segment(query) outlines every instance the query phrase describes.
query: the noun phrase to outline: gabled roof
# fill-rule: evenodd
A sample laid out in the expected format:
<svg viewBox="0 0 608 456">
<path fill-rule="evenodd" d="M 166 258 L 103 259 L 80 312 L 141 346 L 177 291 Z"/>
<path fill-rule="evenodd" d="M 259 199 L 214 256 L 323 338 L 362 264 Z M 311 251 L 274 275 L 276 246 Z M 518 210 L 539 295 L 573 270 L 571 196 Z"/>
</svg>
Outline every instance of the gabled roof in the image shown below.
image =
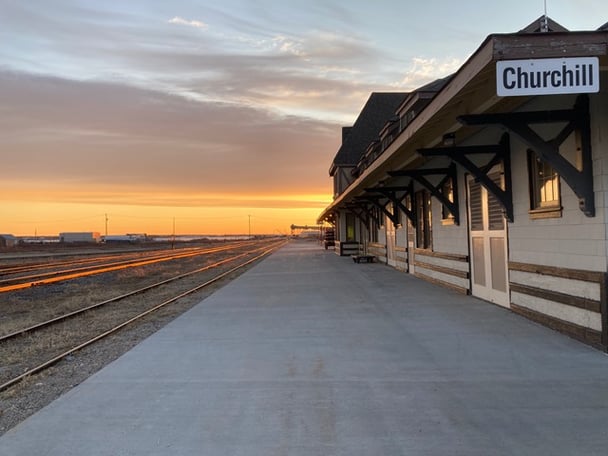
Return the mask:
<svg viewBox="0 0 608 456">
<path fill-rule="evenodd" d="M 380 92 L 373 92 L 367 101 L 349 132 L 346 136 L 332 163 L 332 169 L 336 166 L 355 166 L 365 151 L 368 146 L 373 140 L 378 138 L 378 134 L 387 121 L 395 114 L 396 110 L 406 97 L 408 93 Z"/>
<path fill-rule="evenodd" d="M 545 19 L 548 27 L 548 32 L 566 32 L 569 30 L 564 27 L 549 17 L 543 15 L 523 29 L 518 32 L 521 33 L 539 33 L 543 32 L 542 27 L 545 21 Z"/>
<path fill-rule="evenodd" d="M 398 114 L 403 115 L 408 111 L 414 109 L 416 113 L 434 97 L 436 93 L 442 89 L 449 81 L 453 75 L 449 75 L 449 76 L 435 80 L 427 84 L 416 89 L 412 92 L 408 94 L 397 110 Z"/>
</svg>

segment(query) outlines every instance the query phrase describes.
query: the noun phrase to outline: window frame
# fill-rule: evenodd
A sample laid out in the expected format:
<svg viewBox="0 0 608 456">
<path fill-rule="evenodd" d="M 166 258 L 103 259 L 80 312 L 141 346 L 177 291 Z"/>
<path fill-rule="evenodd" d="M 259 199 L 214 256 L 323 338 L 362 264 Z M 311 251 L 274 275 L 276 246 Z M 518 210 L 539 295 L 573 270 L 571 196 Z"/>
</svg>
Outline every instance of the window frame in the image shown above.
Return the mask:
<svg viewBox="0 0 608 456">
<path fill-rule="evenodd" d="M 428 190 L 420 190 L 415 193 L 417 217 L 416 236 L 416 245 L 418 249 L 428 250 L 432 250 L 432 206 L 431 195 Z"/>
<path fill-rule="evenodd" d="M 441 190 L 444 196 L 452 203 L 454 202 L 454 184 L 453 179 L 450 177 L 444 181 Z M 454 216 L 448 209 L 446 205 L 442 204 L 441 215 L 443 216 L 441 221 L 442 225 L 454 225 Z"/>
<path fill-rule="evenodd" d="M 532 149 L 527 149 L 528 176 L 529 196 L 529 214 L 531 219 L 561 218 L 563 209 L 561 202 L 561 180 L 559 175 L 555 169 L 548 163 L 540 158 Z M 551 200 L 545 200 L 543 194 L 543 183 L 553 181 L 553 194 L 558 198 Z M 546 175 L 549 170 L 552 178 L 548 179 L 546 177 L 540 178 L 541 172 Z"/>
</svg>

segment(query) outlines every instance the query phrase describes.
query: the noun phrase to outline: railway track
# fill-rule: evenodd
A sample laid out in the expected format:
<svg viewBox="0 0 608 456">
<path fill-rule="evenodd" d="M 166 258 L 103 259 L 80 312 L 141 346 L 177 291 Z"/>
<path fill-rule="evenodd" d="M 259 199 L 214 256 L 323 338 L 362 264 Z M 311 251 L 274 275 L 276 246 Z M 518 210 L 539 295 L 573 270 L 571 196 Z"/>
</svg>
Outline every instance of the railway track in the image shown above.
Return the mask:
<svg viewBox="0 0 608 456">
<path fill-rule="evenodd" d="M 237 253 L 205 266 L 146 286 L 21 329 L 0 337 L 0 355 L 10 360 L 11 350 L 21 353 L 30 353 L 32 360 L 23 362 L 15 368 L 0 368 L 0 392 L 8 389 L 16 385 L 26 378 L 41 372 L 82 348 L 89 346 L 143 319 L 153 313 L 185 297 L 196 293 L 259 260 L 284 244 L 284 241 L 275 241 L 244 252 Z M 87 338 L 66 336 L 67 340 L 60 343 L 45 343 L 46 338 L 52 341 L 56 334 L 64 334 L 76 328 L 76 333 L 81 333 L 77 328 L 98 328 L 85 331 Z M 119 306 L 117 316 L 107 317 L 104 310 L 111 306 Z M 194 283 L 185 283 L 183 288 L 178 291 L 174 289 L 173 284 L 190 280 Z M 146 292 L 156 290 L 154 304 Z M 24 349 L 23 340 L 37 347 Z M 163 296 L 161 290 L 168 285 L 171 290 Z M 12 349 L 11 345 L 16 341 L 21 341 Z M 44 345 L 54 346 L 50 351 Z M 132 300 L 139 296 L 138 302 Z M 198 280 L 199 275 L 205 276 Z"/>
<path fill-rule="evenodd" d="M 177 251 L 172 250 L 159 252 L 139 253 L 135 254 L 131 253 L 118 257 L 106 256 L 89 259 L 43 264 L 38 264 L 30 266 L 11 267 L 0 269 L 0 275 L 4 276 L 0 281 L 0 293 L 14 291 L 35 286 L 53 283 L 134 267 L 138 267 L 161 262 L 174 260 L 201 255 L 206 255 L 254 244 L 250 242 L 238 242 L 217 247 L 181 249 Z"/>
<path fill-rule="evenodd" d="M 42 271 L 59 267 L 65 267 L 89 264 L 107 260 L 110 260 L 134 258 L 174 251 L 173 249 L 165 249 L 135 250 L 111 253 L 101 252 L 94 253 L 90 252 L 69 254 L 65 259 L 57 260 L 53 254 L 49 253 L 47 261 L 31 262 L 12 264 L 0 265 L 0 276 L 37 271 L 38 270 Z M 179 251 L 183 251 L 187 249 L 192 249 L 193 247 L 180 248 Z M 16 261 L 13 257 L 13 262 Z"/>
</svg>

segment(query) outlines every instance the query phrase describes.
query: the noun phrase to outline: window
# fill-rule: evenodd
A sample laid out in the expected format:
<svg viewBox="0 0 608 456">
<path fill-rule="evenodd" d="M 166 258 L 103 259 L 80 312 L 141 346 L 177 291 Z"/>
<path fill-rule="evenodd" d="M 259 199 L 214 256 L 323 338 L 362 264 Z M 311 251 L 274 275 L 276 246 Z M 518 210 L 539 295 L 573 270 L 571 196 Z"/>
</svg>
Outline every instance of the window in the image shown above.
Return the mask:
<svg viewBox="0 0 608 456">
<path fill-rule="evenodd" d="M 447 178 L 444 183 L 441 190 L 443 195 L 451 202 L 454 203 L 454 188 L 452 178 Z M 454 217 L 445 205 L 442 205 L 442 224 L 454 224 Z"/>
<path fill-rule="evenodd" d="M 431 249 L 432 245 L 432 225 L 431 202 L 431 197 L 430 192 L 424 190 L 416 192 L 416 199 L 417 221 L 416 233 L 417 247 L 423 249 Z"/>
<path fill-rule="evenodd" d="M 346 241 L 355 241 L 355 215 L 351 213 L 347 213 L 346 216 Z"/>
<path fill-rule="evenodd" d="M 533 150 L 528 150 L 528 164 L 529 176 L 530 198 L 530 213 L 532 218 L 540 218 L 561 217 L 561 202 L 560 193 L 559 176 L 549 163 L 545 162 L 536 156 Z"/>
<path fill-rule="evenodd" d="M 370 225 L 369 236 L 369 242 L 378 242 L 378 234 L 379 226 L 378 221 L 380 217 L 379 210 L 375 205 L 371 209 Z"/>
</svg>

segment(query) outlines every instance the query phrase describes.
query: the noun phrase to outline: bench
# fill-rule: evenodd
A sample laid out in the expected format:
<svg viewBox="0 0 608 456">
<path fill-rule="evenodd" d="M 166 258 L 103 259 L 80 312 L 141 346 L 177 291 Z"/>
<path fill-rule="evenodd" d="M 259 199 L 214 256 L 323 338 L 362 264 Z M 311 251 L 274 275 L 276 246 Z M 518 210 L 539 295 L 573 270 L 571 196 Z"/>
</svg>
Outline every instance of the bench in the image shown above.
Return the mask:
<svg viewBox="0 0 608 456">
<path fill-rule="evenodd" d="M 352 255 L 353 261 L 357 263 L 361 263 L 362 261 L 368 263 L 373 263 L 375 260 L 375 256 L 371 255 Z"/>
</svg>

